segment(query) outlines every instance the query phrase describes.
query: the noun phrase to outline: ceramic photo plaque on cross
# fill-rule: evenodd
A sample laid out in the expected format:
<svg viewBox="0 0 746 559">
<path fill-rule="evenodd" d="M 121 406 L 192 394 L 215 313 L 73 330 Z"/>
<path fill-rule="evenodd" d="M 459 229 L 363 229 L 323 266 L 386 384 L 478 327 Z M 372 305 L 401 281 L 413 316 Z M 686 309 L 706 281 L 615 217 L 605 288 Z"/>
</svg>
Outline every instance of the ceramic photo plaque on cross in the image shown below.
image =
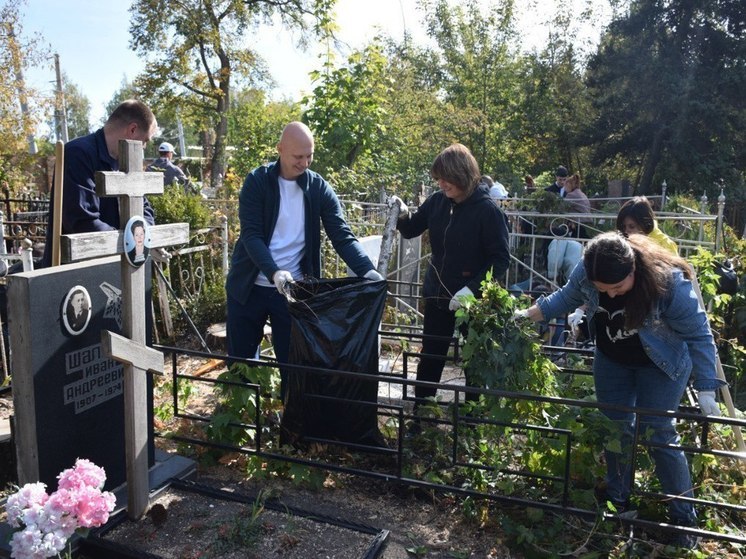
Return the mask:
<svg viewBox="0 0 746 559">
<path fill-rule="evenodd" d="M 148 258 L 152 243 L 149 224 L 140 216 L 133 216 L 128 221 L 124 230 L 124 249 L 127 260 L 129 264 L 135 267 L 141 266 Z"/>
</svg>

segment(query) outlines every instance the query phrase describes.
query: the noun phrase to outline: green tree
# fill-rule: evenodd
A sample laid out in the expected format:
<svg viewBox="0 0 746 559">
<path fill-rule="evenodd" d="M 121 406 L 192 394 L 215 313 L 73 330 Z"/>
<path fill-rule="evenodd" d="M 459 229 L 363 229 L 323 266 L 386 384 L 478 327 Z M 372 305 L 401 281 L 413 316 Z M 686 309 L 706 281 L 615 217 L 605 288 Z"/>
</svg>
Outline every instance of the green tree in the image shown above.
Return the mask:
<svg viewBox="0 0 746 559">
<path fill-rule="evenodd" d="M 48 57 L 48 51 L 41 47 L 41 36 L 26 37 L 23 32 L 20 9 L 24 4 L 23 0 L 5 0 L 0 8 L 0 154 L 8 155 L 29 149 L 29 139 L 34 133 L 48 104 L 38 92 L 28 87 L 23 78 L 25 73 L 29 68 L 45 63 L 51 68 Z"/>
<path fill-rule="evenodd" d="M 622 161 L 635 176 L 638 192 L 644 194 L 665 179 L 674 191 L 695 189 L 715 195 L 714 182 L 722 178 L 729 184 L 741 187 L 746 155 L 746 103 L 742 88 L 746 80 L 746 13 L 738 2 L 711 2 L 707 0 L 675 0 L 663 3 L 652 0 L 637 0 L 629 3 L 629 12 L 611 23 L 588 67 L 587 82 L 592 90 L 597 117 L 589 125 L 589 142 L 593 147 L 595 165 L 607 165 Z"/>
<path fill-rule="evenodd" d="M 270 102 L 263 91 L 255 89 L 240 91 L 233 96 L 231 110 L 229 114 L 228 143 L 235 148 L 230 155 L 230 167 L 240 180 L 256 167 L 276 158 L 277 154 L 276 147 L 283 128 L 288 122 L 300 119 L 300 106 L 289 101 Z"/>
<path fill-rule="evenodd" d="M 119 89 L 116 90 L 109 101 L 106 105 L 106 115 L 105 119 L 113 112 L 120 103 L 128 99 L 141 99 L 142 93 L 133 82 L 129 80 L 124 76 L 121 81 Z"/>
<path fill-rule="evenodd" d="M 366 168 L 379 150 L 382 139 L 386 132 L 384 123 L 385 115 L 384 102 L 390 90 L 390 80 L 385 74 L 387 62 L 380 45 L 374 42 L 363 49 L 352 53 L 343 67 L 333 68 L 330 60 L 323 71 L 316 71 L 311 74 L 313 80 L 318 83 L 311 96 L 302 100 L 308 107 L 304 114 L 304 119 L 314 131 L 318 148 L 317 166 L 322 172 L 344 166 Z"/>
<path fill-rule="evenodd" d="M 259 24 L 268 22 L 275 16 L 289 29 L 299 30 L 303 40 L 311 33 L 324 34 L 330 30 L 331 9 L 336 0 L 291 0 L 280 2 L 272 0 L 228 0 L 190 1 L 166 4 L 149 0 L 135 0 L 131 7 L 131 47 L 144 56 L 153 56 L 136 82 L 144 91 L 157 97 L 167 105 L 180 108 L 182 114 L 190 113 L 212 131 L 212 137 L 206 136 L 205 141 L 211 144 L 211 187 L 218 188 L 222 185 L 226 162 L 226 142 L 231 94 L 235 86 L 246 86 L 266 80 L 266 73 L 258 56 L 244 44 L 247 33 Z"/>
<path fill-rule="evenodd" d="M 3 186 L 8 186 L 13 194 L 17 193 L 32 179 L 33 157 L 28 154 L 36 147 L 34 136 L 38 124 L 42 122 L 45 111 L 51 107 L 50 100 L 46 99 L 37 91 L 26 86 L 24 75 L 29 68 L 46 65 L 51 72 L 51 64 L 48 51 L 41 46 L 42 42 L 41 37 L 37 35 L 29 37 L 24 34 L 21 22 L 21 8 L 24 4 L 23 0 L 5 0 L 0 6 L 0 181 Z"/>
<path fill-rule="evenodd" d="M 516 165 L 508 148 L 507 138 L 521 131 L 512 129 L 513 103 L 517 81 L 515 58 L 518 43 L 514 28 L 514 0 L 495 1 L 483 15 L 479 3 L 455 6 L 447 0 L 422 3 L 427 9 L 425 18 L 429 36 L 435 40 L 440 61 L 440 85 L 448 103 L 463 113 L 463 119 L 452 133 L 455 139 L 469 146 L 483 169 L 498 169 L 505 171 Z"/>
</svg>

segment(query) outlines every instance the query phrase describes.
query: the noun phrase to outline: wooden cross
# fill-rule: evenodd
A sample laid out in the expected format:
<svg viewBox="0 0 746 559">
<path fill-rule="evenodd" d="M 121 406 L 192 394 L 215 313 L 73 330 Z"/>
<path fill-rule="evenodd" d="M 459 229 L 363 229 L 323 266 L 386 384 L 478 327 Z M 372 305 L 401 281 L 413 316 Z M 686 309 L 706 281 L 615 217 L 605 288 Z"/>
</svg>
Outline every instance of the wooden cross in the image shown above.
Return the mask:
<svg viewBox="0 0 746 559">
<path fill-rule="evenodd" d="M 146 511 L 149 497 L 147 384 L 146 371 L 163 373 L 163 358 L 162 353 L 146 346 L 145 317 L 145 266 L 135 267 L 129 264 L 124 251 L 124 231 L 109 231 L 66 235 L 61 238 L 62 260 L 68 262 L 117 254 L 121 255 L 123 337 L 108 331 L 102 331 L 102 346 L 111 358 L 124 363 L 124 392 L 126 467 L 128 491 L 128 517 L 138 520 Z M 99 196 L 119 196 L 120 224 L 126 224 L 132 216 L 143 216 L 145 194 L 159 194 L 164 191 L 162 173 L 143 171 L 143 149 L 140 141 L 119 140 L 119 165 L 123 172 L 96 172 L 96 191 Z M 189 226 L 185 223 L 151 226 L 151 248 L 187 243 L 189 236 Z"/>
</svg>

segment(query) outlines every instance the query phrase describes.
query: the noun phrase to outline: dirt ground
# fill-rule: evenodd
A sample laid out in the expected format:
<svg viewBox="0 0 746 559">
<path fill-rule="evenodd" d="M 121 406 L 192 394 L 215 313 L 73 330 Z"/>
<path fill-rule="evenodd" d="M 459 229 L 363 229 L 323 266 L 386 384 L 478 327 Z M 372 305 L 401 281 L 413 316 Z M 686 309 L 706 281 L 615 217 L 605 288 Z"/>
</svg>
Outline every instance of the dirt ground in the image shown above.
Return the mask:
<svg viewBox="0 0 746 559">
<path fill-rule="evenodd" d="M 230 466 L 198 466 L 197 483 L 252 497 L 255 501 L 260 496 L 283 508 L 298 509 L 316 515 L 389 532 L 380 559 L 428 558 L 433 559 L 490 559 L 523 557 L 510 551 L 503 543 L 499 529 L 494 525 L 480 526 L 465 519 L 458 500 L 450 496 L 402 487 L 398 485 L 345 474 L 329 474 L 322 490 L 311 490 L 281 479 L 256 481 L 246 479 L 241 472 L 239 459 Z M 151 504 L 162 504 L 168 512 L 166 522 L 157 529 L 151 514 L 142 520 L 139 527 L 130 527 L 131 532 L 118 536 L 131 543 L 137 534 L 144 539 L 148 552 L 181 559 L 216 557 L 233 558 L 224 548 L 225 540 L 217 535 L 233 526 L 241 508 L 234 503 L 212 501 L 207 517 L 204 499 L 182 494 L 174 495 L 168 492 Z M 374 536 L 358 530 L 341 528 L 321 522 L 264 510 L 260 515 L 257 539 L 250 550 L 245 547 L 234 557 L 352 559 L 362 557 L 372 548 Z M 210 413 L 215 407 L 215 399 L 209 384 L 195 383 L 189 398 L 189 410 L 194 413 Z M 215 377 L 224 370 L 222 364 L 211 369 L 208 361 L 185 358 L 179 361 L 180 372 Z M 156 444 L 165 450 L 174 451 L 168 440 L 156 439 Z M 156 393 L 156 406 L 161 397 L 170 397 L 169 392 Z M 175 425 L 161 424 L 156 429 L 171 430 Z M 243 505 L 244 514 L 250 515 L 251 505 Z M 189 538 L 173 537 L 173 534 L 189 534 Z M 389 388 L 384 388 L 386 398 L 391 395 Z M 203 554 L 190 554 L 195 548 Z M 215 529 L 201 529 L 206 524 Z M 221 554 L 213 554 L 217 549 L 222 549 Z M 174 548 L 177 543 L 184 548 Z"/>
<path fill-rule="evenodd" d="M 334 520 L 389 532 L 379 558 L 384 559 L 402 559 L 416 557 L 436 559 L 473 558 L 491 559 L 517 557 L 499 542 L 500 536 L 493 530 L 465 524 L 455 501 L 444 497 L 426 497 L 388 488 L 376 483 L 362 483 L 352 478 L 319 491 L 308 490 L 278 481 L 268 482 L 247 481 L 230 468 L 201 469 L 196 482 L 229 491 L 252 496 L 264 495 L 273 506 L 272 510 L 263 510 L 252 524 L 249 519 L 254 511 L 253 504 L 239 504 L 229 501 L 213 499 L 173 489 L 166 490 L 151 503 L 151 512 L 137 523 L 127 522 L 106 536 L 107 540 L 120 543 L 170 559 L 224 558 L 303 559 L 311 558 L 354 559 L 371 556 L 366 554 L 374 548 L 376 534 L 346 526 L 338 526 L 325 520 Z M 312 515 L 308 518 L 292 513 L 299 509 Z M 236 536 L 237 529 L 242 532 L 245 540 Z M 162 506 L 161 515 L 153 514 Z M 256 529 L 250 534 L 249 524 Z"/>
</svg>

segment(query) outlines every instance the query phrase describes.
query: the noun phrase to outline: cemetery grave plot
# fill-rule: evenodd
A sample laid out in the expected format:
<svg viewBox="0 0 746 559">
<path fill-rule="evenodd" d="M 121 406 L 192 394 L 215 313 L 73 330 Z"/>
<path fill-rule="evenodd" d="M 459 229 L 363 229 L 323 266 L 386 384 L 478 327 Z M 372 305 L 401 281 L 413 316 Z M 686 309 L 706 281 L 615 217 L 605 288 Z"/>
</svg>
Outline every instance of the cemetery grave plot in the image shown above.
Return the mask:
<svg viewBox="0 0 746 559">
<path fill-rule="evenodd" d="M 139 521 L 133 522 L 122 517 L 122 521 L 85 542 L 83 549 L 86 556 L 105 557 L 108 544 L 116 544 L 114 550 L 120 553 L 130 552 L 132 557 L 142 556 L 142 552 L 165 559 L 180 559 L 193 557 L 230 559 L 261 558 L 298 559 L 317 556 L 332 559 L 377 558 L 389 532 L 345 520 L 308 512 L 273 501 L 265 500 L 261 497 L 240 496 L 233 492 L 200 485 L 174 483 L 151 501 L 148 515 Z"/>
</svg>

